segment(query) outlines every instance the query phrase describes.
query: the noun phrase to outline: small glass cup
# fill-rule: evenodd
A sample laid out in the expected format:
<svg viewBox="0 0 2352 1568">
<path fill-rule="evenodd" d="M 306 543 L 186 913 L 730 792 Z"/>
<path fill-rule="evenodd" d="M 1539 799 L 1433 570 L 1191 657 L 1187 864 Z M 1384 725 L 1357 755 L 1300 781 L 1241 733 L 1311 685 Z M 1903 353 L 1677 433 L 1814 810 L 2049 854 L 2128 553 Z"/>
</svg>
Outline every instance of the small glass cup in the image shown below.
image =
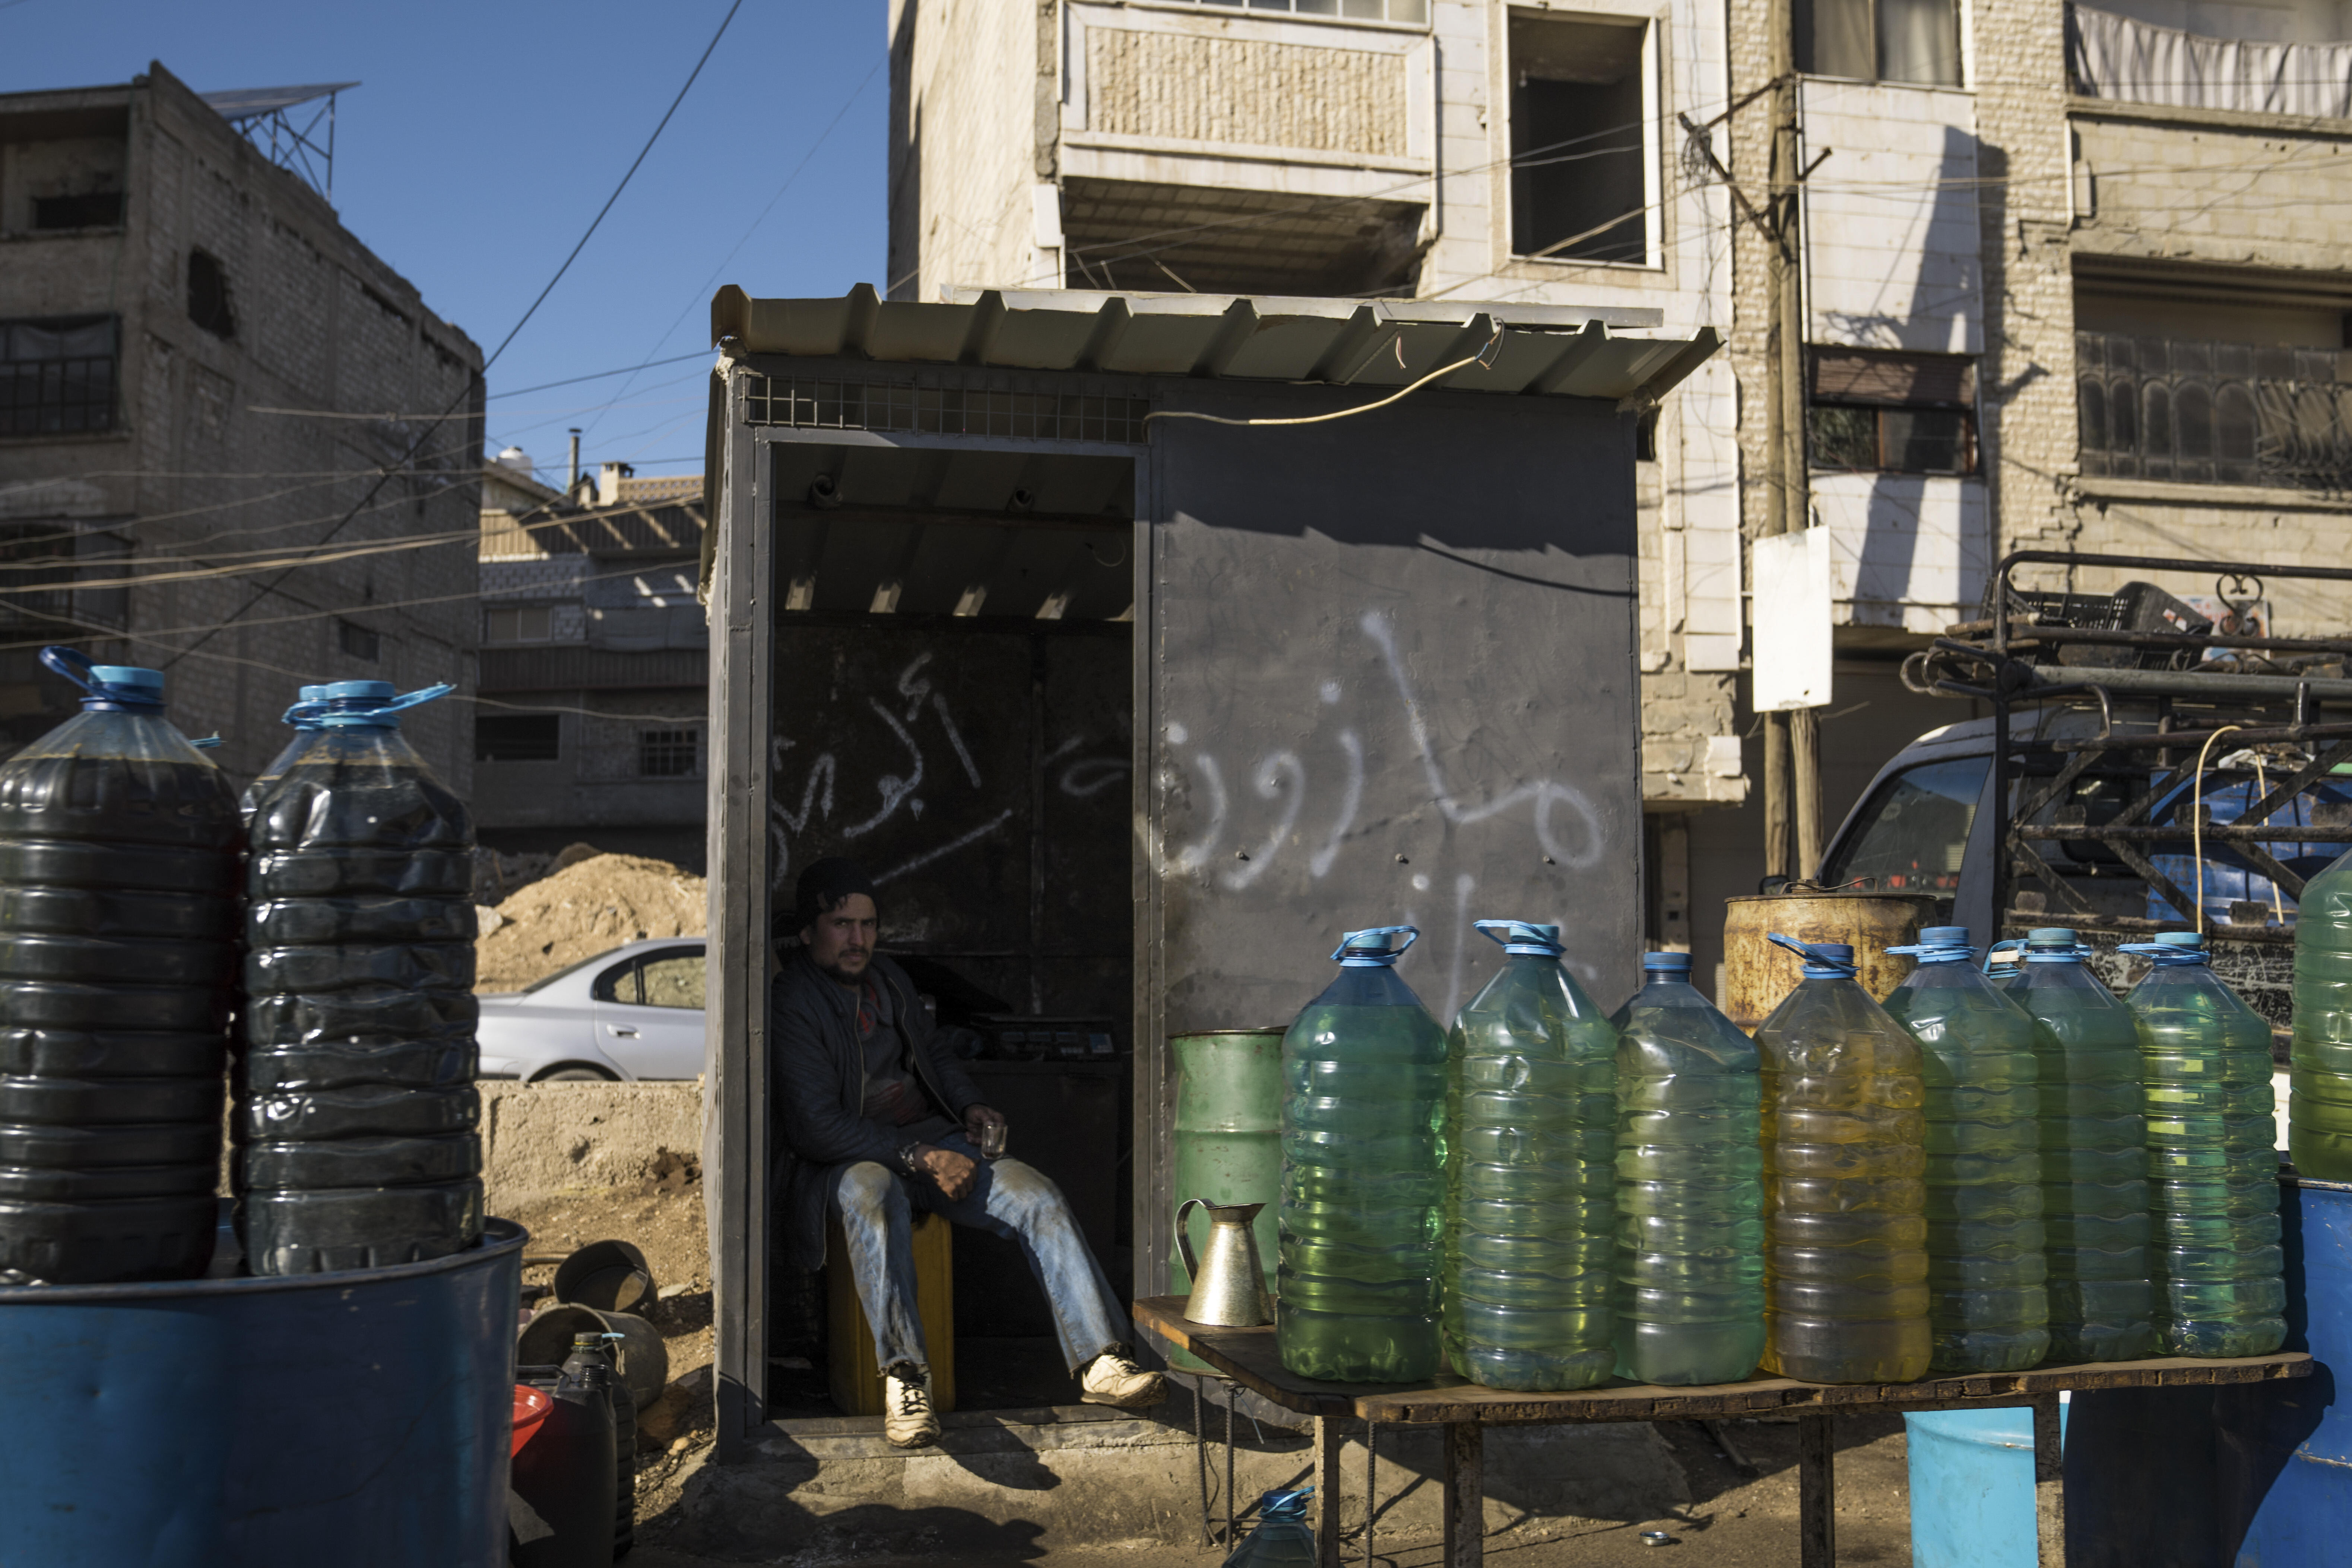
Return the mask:
<svg viewBox="0 0 2352 1568">
<path fill-rule="evenodd" d="M 982 1124 L 980 1130 L 979 1147 L 983 1160 L 992 1162 L 1000 1158 L 1005 1151 L 1007 1128 L 1003 1121 L 990 1121 Z"/>
</svg>

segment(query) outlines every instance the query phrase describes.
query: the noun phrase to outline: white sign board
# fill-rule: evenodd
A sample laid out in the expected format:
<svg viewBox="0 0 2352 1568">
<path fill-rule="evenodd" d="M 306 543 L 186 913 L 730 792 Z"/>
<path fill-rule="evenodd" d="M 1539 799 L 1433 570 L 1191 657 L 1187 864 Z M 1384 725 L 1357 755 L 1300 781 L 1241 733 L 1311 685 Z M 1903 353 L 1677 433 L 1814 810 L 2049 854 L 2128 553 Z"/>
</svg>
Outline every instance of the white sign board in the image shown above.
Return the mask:
<svg viewBox="0 0 2352 1568">
<path fill-rule="evenodd" d="M 1767 711 L 1823 706 L 1831 700 L 1832 658 L 1831 541 L 1829 530 L 1814 528 L 1755 541 L 1751 548 L 1754 651 L 1752 675 L 1754 710 Z"/>
</svg>

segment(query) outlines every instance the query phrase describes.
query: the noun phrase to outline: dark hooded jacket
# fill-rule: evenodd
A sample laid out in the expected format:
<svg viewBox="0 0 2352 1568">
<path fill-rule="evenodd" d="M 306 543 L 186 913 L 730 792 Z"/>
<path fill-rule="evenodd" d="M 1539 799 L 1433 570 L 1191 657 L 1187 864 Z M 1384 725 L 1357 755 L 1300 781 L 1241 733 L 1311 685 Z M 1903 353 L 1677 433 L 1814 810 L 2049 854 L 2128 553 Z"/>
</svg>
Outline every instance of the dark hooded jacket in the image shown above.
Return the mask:
<svg viewBox="0 0 2352 1568">
<path fill-rule="evenodd" d="M 802 945 L 787 948 L 772 987 L 769 1039 L 774 1238 L 792 1267 L 812 1272 L 824 1265 L 826 1203 L 839 1166 L 866 1160 L 897 1171 L 903 1137 L 863 1117 L 866 1076 L 855 1017 L 856 996 L 817 968 Z M 957 1121 L 981 1097 L 975 1085 L 950 1053 L 939 1048 L 930 1021 L 905 972 L 886 956 L 874 955 L 868 972 L 877 984 L 889 987 L 897 1023 L 908 1043 L 910 1066 L 916 1080 L 940 1113 Z"/>
</svg>

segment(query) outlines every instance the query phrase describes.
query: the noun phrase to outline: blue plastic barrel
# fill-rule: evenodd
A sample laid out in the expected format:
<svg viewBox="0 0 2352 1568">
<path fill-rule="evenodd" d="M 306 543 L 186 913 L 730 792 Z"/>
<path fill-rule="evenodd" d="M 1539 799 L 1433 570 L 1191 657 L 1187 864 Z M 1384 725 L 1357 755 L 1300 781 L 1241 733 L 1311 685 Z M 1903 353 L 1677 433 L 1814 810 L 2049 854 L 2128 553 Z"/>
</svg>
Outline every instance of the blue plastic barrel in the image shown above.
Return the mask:
<svg viewBox="0 0 2352 1568">
<path fill-rule="evenodd" d="M 2339 1568 L 2352 1555 L 2352 1417 L 2338 1394 L 2338 1381 L 2352 1381 L 2352 1184 L 2286 1177 L 2281 1205 L 2287 1290 L 2288 1348 L 2313 1353 L 2313 1376 L 2249 1384 L 2081 1394 L 2073 1402 L 2066 1450 L 2069 1563 L 2079 1568 Z"/>
<path fill-rule="evenodd" d="M 2339 1394 L 2339 1384 L 2352 1384 L 2352 1184 L 2300 1179 L 2284 1183 L 2282 1196 L 2288 1293 L 2288 1348 L 2310 1350 L 2317 1364 L 2313 1378 L 2242 1391 L 2218 1402 L 2223 1444 L 2243 1466 L 2229 1480 L 2252 1511 L 2233 1561 L 2235 1568 L 2338 1568 L 2352 1557 L 2352 1416 Z"/>
<path fill-rule="evenodd" d="M 2037 1527 L 2033 1487 L 2032 1411 L 2027 1406 L 1922 1413 L 1906 1415 L 1913 1568 L 2032 1568 L 2037 1560 Z M 2067 1413 L 2062 1405 L 2062 1432 Z"/>
<path fill-rule="evenodd" d="M 5 1368 L 11 1435 L 0 1468 L 0 1563 L 252 1568 L 276 1564 L 364 1563 L 488 1568 L 505 1561 L 515 1331 L 523 1230 L 493 1218 L 479 1247 L 425 1263 L 309 1276 L 0 1289 L 0 1368 Z"/>
</svg>

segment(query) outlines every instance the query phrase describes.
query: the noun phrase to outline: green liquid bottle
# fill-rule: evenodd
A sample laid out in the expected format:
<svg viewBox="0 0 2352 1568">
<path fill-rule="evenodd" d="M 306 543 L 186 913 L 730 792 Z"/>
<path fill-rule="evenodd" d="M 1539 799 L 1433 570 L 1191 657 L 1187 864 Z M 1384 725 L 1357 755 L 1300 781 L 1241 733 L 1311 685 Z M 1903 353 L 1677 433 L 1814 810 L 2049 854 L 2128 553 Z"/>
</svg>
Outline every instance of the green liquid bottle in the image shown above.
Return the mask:
<svg viewBox="0 0 2352 1568">
<path fill-rule="evenodd" d="M 2299 899 L 2295 928 L 2288 1153 L 2303 1177 L 2352 1183 L 2352 854 L 2347 854 L 2310 880 Z"/>
<path fill-rule="evenodd" d="M 1916 956 L 1919 967 L 1886 999 L 1885 1010 L 1918 1039 L 1923 1054 L 1931 1370 L 1943 1373 L 2017 1371 L 2039 1364 L 2050 1346 L 2042 1202 L 2038 1074 L 2033 1020 L 1972 965 L 1967 927 L 1925 927 L 1918 945 L 1886 950 Z"/>
<path fill-rule="evenodd" d="M 2148 955 L 2154 966 L 2125 1000 L 2142 1024 L 2158 1331 L 2166 1353 L 2204 1357 L 2267 1355 L 2283 1345 L 2286 1333 L 2269 1026 L 2212 973 L 2202 936 L 2168 932 L 2121 951 Z"/>
<path fill-rule="evenodd" d="M 2036 1020 L 2044 1223 L 2049 1271 L 2051 1363 L 2062 1364 L 2144 1358 L 2156 1353 L 2141 1034 L 2137 1016 L 2081 962 L 2090 952 L 2069 928 L 2040 928 L 2028 934 L 2023 976 L 2007 994 Z"/>
<path fill-rule="evenodd" d="M 1506 946 L 1505 965 L 1459 1014 L 1451 1032 L 1446 1132 L 1450 1202 L 1444 1310 L 1445 1345 L 1456 1372 L 1485 1386 L 1518 1391 L 1559 1391 L 1587 1387 L 1609 1376 L 1614 1363 L 1610 1310 L 1612 1279 L 1616 1032 L 1560 963 L 1558 926 L 1481 920 L 1475 927 Z"/>
<path fill-rule="evenodd" d="M 1446 1085 L 1446 1037 L 1392 967 L 1419 933 L 1409 926 L 1348 932 L 1334 956 L 1341 974 L 1301 1013 L 1285 1037 L 1276 1346 L 1284 1368 L 1299 1376 L 1339 1382 L 1412 1382 L 1433 1377 L 1440 1367 L 1438 1270 L 1444 1194 L 1442 1125 Z"/>
<path fill-rule="evenodd" d="M 1644 955 L 1645 985 L 1611 1019 L 1617 1029 L 1617 1243 L 1615 1254 L 1617 1372 L 1643 1383 L 1679 1386 L 1737 1382 L 1753 1372 L 1765 1347 L 1759 1058 L 1756 1046 L 1689 983 L 1690 954 L 1655 952 Z"/>
<path fill-rule="evenodd" d="M 1851 945 L 1802 943 L 1775 933 L 1770 940 L 1805 957 L 1804 979 L 1754 1034 L 1761 1057 L 1767 1290 L 1765 1369 L 1780 1375 L 1818 1383 L 1906 1383 L 1925 1375 L 1932 1356 L 1928 1306 L 1922 1064 L 1919 1043 L 1858 985 Z"/>
</svg>

